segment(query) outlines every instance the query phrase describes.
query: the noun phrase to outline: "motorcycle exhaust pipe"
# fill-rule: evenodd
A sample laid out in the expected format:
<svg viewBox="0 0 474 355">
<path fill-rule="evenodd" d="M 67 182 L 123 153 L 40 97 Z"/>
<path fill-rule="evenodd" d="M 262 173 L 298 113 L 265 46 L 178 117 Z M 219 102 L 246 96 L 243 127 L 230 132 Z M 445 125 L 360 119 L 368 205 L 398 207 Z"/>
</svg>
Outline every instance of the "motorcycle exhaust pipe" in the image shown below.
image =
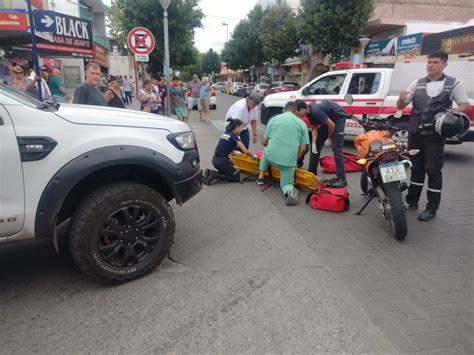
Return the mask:
<svg viewBox="0 0 474 355">
<path fill-rule="evenodd" d="M 409 160 L 402 160 L 403 165 L 404 164 L 406 168 L 411 168 L 412 166 L 412 162 Z"/>
</svg>

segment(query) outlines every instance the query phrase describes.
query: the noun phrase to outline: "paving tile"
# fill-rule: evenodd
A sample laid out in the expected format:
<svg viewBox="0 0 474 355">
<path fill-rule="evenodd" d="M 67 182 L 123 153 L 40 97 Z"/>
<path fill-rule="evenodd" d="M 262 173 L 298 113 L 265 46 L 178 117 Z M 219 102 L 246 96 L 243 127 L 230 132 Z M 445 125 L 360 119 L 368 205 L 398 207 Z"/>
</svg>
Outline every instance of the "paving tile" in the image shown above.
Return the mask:
<svg viewBox="0 0 474 355">
<path fill-rule="evenodd" d="M 408 338 L 413 344 L 417 350 L 433 349 L 445 347 L 455 345 L 453 338 L 453 334 L 454 334 L 452 330 L 433 332 L 424 334 L 420 334 L 408 336 Z"/>
<path fill-rule="evenodd" d="M 446 318 L 430 318 L 432 319 L 427 319 L 413 320 L 414 325 L 416 326 L 420 333 L 427 333 L 439 331 L 447 330 L 455 328 L 455 326 Z"/>
<path fill-rule="evenodd" d="M 416 348 L 409 339 L 396 328 L 392 325 L 384 325 L 379 327 L 386 338 L 390 341 L 397 351 L 404 353 L 416 351 Z"/>
</svg>

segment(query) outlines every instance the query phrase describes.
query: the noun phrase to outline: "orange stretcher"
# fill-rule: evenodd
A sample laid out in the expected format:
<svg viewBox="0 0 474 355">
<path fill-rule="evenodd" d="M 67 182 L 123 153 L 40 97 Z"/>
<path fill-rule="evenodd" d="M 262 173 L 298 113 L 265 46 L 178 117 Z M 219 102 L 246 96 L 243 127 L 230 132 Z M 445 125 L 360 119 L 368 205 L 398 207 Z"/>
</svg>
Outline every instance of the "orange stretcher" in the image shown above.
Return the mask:
<svg viewBox="0 0 474 355">
<path fill-rule="evenodd" d="M 229 155 L 236 169 L 242 172 L 253 175 L 258 175 L 259 173 L 260 158 L 251 158 L 244 154 L 238 154 L 234 152 Z M 313 173 L 303 169 L 297 168 L 295 171 L 295 184 L 299 187 L 306 188 L 312 190 L 316 190 L 318 185 L 318 177 Z M 280 174 L 279 169 L 270 164 L 271 170 L 271 175 L 274 180 L 279 181 L 280 179 Z M 269 176 L 269 172 L 265 171 L 265 176 Z"/>
</svg>

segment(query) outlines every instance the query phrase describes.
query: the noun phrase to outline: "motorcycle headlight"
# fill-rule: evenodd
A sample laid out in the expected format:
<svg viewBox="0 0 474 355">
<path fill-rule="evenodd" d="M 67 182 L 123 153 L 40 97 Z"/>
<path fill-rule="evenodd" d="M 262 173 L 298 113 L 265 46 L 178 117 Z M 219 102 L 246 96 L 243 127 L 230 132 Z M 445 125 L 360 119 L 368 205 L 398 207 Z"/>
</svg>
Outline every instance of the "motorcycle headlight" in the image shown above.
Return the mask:
<svg viewBox="0 0 474 355">
<path fill-rule="evenodd" d="M 196 145 L 193 133 L 191 132 L 183 132 L 181 133 L 171 134 L 167 136 L 168 140 L 175 146 L 180 150 L 184 150 L 195 149 Z"/>
</svg>

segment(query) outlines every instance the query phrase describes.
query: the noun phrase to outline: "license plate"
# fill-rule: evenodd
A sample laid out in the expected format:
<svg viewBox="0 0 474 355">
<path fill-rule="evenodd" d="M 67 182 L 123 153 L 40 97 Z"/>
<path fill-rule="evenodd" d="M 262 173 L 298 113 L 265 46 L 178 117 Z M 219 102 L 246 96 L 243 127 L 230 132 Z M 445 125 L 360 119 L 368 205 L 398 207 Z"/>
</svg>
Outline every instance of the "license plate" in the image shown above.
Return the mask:
<svg viewBox="0 0 474 355">
<path fill-rule="evenodd" d="M 386 183 L 397 181 L 405 180 L 407 178 L 406 173 L 405 166 L 402 162 L 399 162 L 395 163 L 380 165 L 380 170 L 383 182 Z"/>
</svg>

